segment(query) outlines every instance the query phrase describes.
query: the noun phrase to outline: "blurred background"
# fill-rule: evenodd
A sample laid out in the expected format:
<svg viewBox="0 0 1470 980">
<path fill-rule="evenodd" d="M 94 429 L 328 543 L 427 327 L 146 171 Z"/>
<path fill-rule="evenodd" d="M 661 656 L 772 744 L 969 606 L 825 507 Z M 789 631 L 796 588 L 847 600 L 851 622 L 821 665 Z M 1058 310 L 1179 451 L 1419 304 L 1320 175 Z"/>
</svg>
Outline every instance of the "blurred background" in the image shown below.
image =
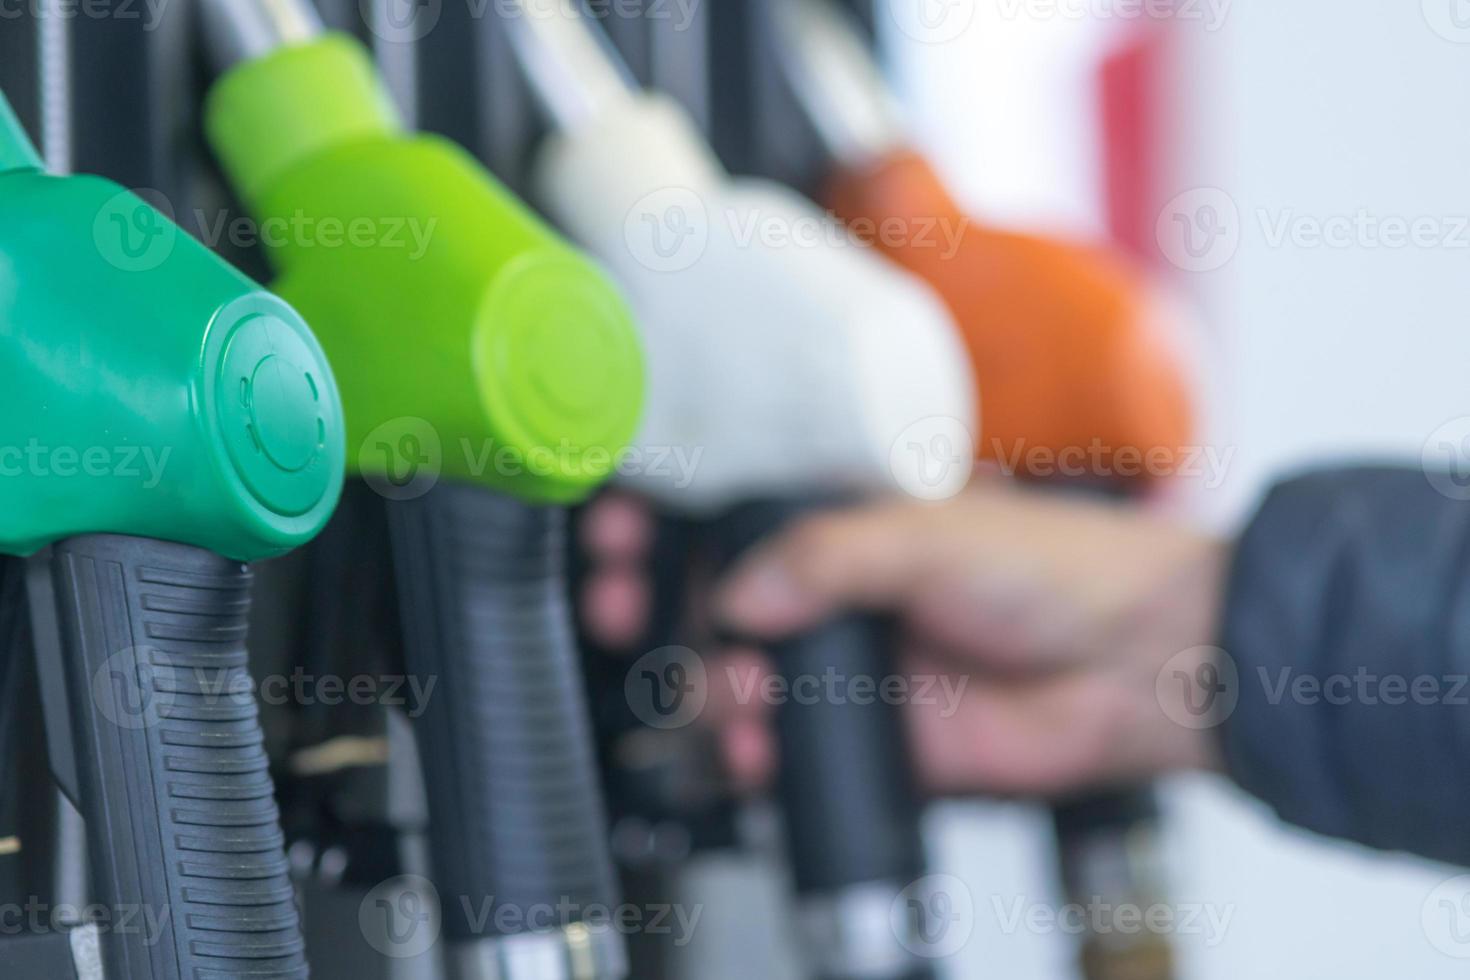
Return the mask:
<svg viewBox="0 0 1470 980">
<path fill-rule="evenodd" d="M 847 5 L 868 29 L 919 140 L 972 213 L 997 225 L 1115 243 L 1168 282 L 1199 395 L 1210 466 L 1167 489 L 1164 507 L 1219 531 L 1238 528 L 1271 480 L 1322 460 L 1370 457 L 1413 463 L 1470 434 L 1464 399 L 1470 351 L 1464 294 L 1470 250 L 1470 5 L 1458 0 L 1345 5 L 1327 0 L 875 0 Z M 1189 777 L 1163 786 L 1165 875 L 1172 902 L 1204 908 L 1216 918 L 1174 937 L 1183 980 L 1228 980 L 1251 975 L 1362 980 L 1464 977 L 1466 967 L 1425 935 L 1425 902 L 1453 870 L 1315 839 L 1287 828 L 1222 780 Z M 0 80 L 56 168 L 98 172 L 163 195 L 179 219 L 229 203 L 194 127 L 206 74 L 197 54 L 189 0 L 160 3 L 154 25 L 27 16 L 28 6 L 0 1 Z M 667 89 L 692 109 L 735 172 L 769 174 L 812 190 L 818 159 L 761 42 L 757 1 L 674 0 L 594 7 L 641 81 Z M 409 120 L 468 145 L 518 189 L 539 127 L 493 18 L 472 18 L 456 0 L 431 0 L 437 27 L 420 35 L 384 29 L 379 0 L 324 0 L 324 18 L 369 42 Z M 1039 806 L 978 800 L 935 804 L 925 822 L 934 871 L 959 877 L 975 900 L 975 937 L 941 966 L 947 977 L 1075 978 L 1076 937 L 1057 927 L 1030 927 L 1024 911 L 1058 902 L 1050 824 Z M 738 924 L 782 917 L 777 868 L 734 859 L 710 864 L 686 887 L 740 911 L 733 929 L 709 921 L 696 940 L 716 952 L 681 971 L 692 980 L 719 980 L 708 963 L 724 963 L 729 976 L 796 976 L 780 944 L 752 949 Z M 332 791 L 361 799 L 364 823 L 394 823 L 399 780 Z M 330 930 L 325 901 L 307 907 L 308 928 Z M 345 853 L 378 847 L 371 835 L 333 844 Z M 258 255 L 229 256 L 263 278 Z M 37 63 L 34 50 L 57 52 L 54 62 Z"/>
</svg>

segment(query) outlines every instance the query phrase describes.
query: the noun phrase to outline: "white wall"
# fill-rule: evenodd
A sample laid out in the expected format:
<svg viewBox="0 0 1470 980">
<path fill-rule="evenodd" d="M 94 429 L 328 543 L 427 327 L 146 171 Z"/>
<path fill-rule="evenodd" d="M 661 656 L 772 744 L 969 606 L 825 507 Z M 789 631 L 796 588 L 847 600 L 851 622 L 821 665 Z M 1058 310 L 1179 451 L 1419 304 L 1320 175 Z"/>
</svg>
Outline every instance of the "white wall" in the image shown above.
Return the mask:
<svg viewBox="0 0 1470 980">
<path fill-rule="evenodd" d="M 1193 502 L 1202 519 L 1225 527 L 1238 523 L 1273 476 L 1328 457 L 1392 457 L 1417 465 L 1427 439 L 1446 421 L 1470 414 L 1469 231 L 1456 218 L 1470 215 L 1470 27 L 1458 29 L 1452 11 L 1470 26 L 1470 4 L 1454 0 L 1343 3 L 1339 0 L 1217 0 L 1204 16 L 1222 16 L 1215 31 L 1202 20 L 1182 24 L 1190 43 L 1177 80 L 1181 90 L 1199 92 L 1188 115 L 1192 131 L 1173 191 L 1217 186 L 1238 213 L 1239 250 L 1214 253 L 1211 272 L 1178 276 L 1206 313 L 1206 361 L 1215 382 L 1208 439 L 1237 450 L 1226 484 Z M 1207 901 L 1231 910 L 1230 928 L 1216 947 L 1191 938 L 1183 949 L 1191 978 L 1463 978 L 1470 965 L 1435 948 L 1420 919 L 1435 887 L 1457 872 L 1307 838 L 1277 824 L 1264 808 L 1209 780 L 1191 780 L 1169 787 L 1176 894 L 1184 901 Z M 1117 17 L 1076 20 L 1055 10 L 1076 9 L 1083 1 L 978 0 L 975 22 L 955 39 L 932 44 L 888 24 L 896 62 L 924 137 L 976 210 L 997 219 L 1045 227 L 1100 228 L 1087 65 L 1122 25 Z M 956 805 L 935 816 L 944 863 L 976 891 L 981 931 L 952 975 L 1037 979 L 1069 977 L 1064 937 L 1004 933 L 990 915 L 990 896 L 1051 900 L 1044 832 L 1036 814 L 1025 807 Z M 1323 222 L 1362 210 L 1379 219 L 1426 219 L 1452 246 L 1386 248 L 1381 237 L 1353 232 L 1346 247 L 1270 241 L 1274 226 L 1286 218 Z M 1086 0 L 1091 12 L 1118 11 L 1117 0 Z"/>
</svg>

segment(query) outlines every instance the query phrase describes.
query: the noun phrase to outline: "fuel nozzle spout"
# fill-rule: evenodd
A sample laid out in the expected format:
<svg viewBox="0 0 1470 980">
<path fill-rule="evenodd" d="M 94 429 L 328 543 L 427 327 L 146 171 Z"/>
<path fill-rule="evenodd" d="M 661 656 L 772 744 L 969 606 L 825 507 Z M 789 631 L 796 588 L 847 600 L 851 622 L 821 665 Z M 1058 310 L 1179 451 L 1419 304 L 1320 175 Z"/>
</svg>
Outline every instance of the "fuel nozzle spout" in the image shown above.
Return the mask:
<svg viewBox="0 0 1470 980">
<path fill-rule="evenodd" d="M 535 96 L 553 125 L 562 130 L 572 130 L 607 115 L 614 107 L 635 97 L 639 90 L 628 67 L 604 33 L 584 16 L 577 5 L 560 0 L 512 0 L 506 15 L 513 49 Z"/>
<path fill-rule="evenodd" d="M 283 47 L 308 41 L 322 34 L 324 29 L 320 16 L 309 0 L 201 0 L 201 14 L 207 47 L 217 69 L 223 71 L 238 63 L 257 59 Z"/>
<path fill-rule="evenodd" d="M 859 166 L 888 155 L 907 143 L 907 131 L 899 103 L 889 88 L 853 16 L 828 0 L 785 0 L 772 6 L 778 40 L 778 59 L 789 85 L 831 157 L 845 166 Z"/>
</svg>

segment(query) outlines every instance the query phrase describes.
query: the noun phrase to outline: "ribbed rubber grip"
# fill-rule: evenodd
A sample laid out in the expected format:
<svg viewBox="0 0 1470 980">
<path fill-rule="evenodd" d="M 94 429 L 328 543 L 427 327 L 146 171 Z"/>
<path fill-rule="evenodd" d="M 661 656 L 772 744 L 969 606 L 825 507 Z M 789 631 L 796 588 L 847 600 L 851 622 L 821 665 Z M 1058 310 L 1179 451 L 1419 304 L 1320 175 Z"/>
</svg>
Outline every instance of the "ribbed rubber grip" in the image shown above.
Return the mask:
<svg viewBox="0 0 1470 980">
<path fill-rule="evenodd" d="M 102 931 L 102 954 L 107 980 L 304 980 L 308 975 L 297 907 L 283 851 L 283 839 L 244 646 L 251 577 L 247 567 L 193 547 L 122 536 L 85 536 L 62 542 L 54 550 L 53 567 L 82 807 L 86 822 L 94 899 L 115 916 L 131 916 L 132 930 L 117 922 Z"/>
<path fill-rule="evenodd" d="M 534 506 L 476 487 L 442 483 L 420 499 L 388 504 L 395 571 L 405 632 L 405 656 L 409 671 L 435 684 L 415 723 L 429 799 L 433 868 L 444 914 L 444 935 L 457 943 L 492 938 L 537 925 L 542 929 L 580 922 L 588 909 L 613 909 L 618 900 L 587 706 L 566 591 L 564 509 Z"/>
<path fill-rule="evenodd" d="M 1069 842 L 1099 832 L 1108 832 L 1143 823 L 1157 823 L 1161 816 L 1158 799 L 1154 788 L 1150 783 L 1137 786 L 1093 793 L 1058 802 L 1053 805 L 1053 821 L 1058 839 L 1065 853 Z"/>
</svg>

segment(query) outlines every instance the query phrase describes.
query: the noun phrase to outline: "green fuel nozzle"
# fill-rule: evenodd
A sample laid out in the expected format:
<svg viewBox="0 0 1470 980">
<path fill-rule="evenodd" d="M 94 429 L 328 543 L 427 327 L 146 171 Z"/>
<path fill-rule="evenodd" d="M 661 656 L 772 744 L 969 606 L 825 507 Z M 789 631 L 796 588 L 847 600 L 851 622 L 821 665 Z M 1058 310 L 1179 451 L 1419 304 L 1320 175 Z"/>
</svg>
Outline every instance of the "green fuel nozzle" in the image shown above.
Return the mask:
<svg viewBox="0 0 1470 980">
<path fill-rule="evenodd" d="M 161 927 L 145 941 L 130 930 L 106 930 L 92 955 L 108 977 L 163 980 L 246 975 L 307 980 L 307 963 L 246 653 L 252 562 L 303 545 L 323 527 L 339 500 L 345 468 L 342 411 L 333 375 L 315 338 L 293 309 L 237 272 L 135 194 L 99 177 L 47 175 L 5 100 L 0 96 L 0 374 L 5 383 L 0 423 L 0 553 L 36 556 L 27 574 L 36 662 L 45 704 L 48 755 L 59 786 L 84 816 L 90 897 L 102 908 L 157 908 Z"/>
<path fill-rule="evenodd" d="M 216 0 L 205 7 L 215 36 L 238 38 L 215 49 L 232 66 L 211 91 L 206 108 L 208 135 L 239 192 L 261 223 L 279 229 L 269 253 L 281 275 L 276 287 L 312 321 L 334 362 L 346 406 L 348 436 L 359 471 L 370 476 L 392 466 L 394 434 L 424 422 L 440 450 L 443 475 L 542 503 L 575 503 L 610 476 L 639 419 L 643 385 L 642 355 L 629 311 L 610 280 L 491 177 L 470 155 L 443 139 L 405 132 L 364 51 L 350 38 L 329 34 L 300 38 L 283 31 L 266 53 L 229 24 L 248 6 Z"/>
<path fill-rule="evenodd" d="M 115 533 L 189 544 L 244 561 L 286 552 L 312 538 L 331 514 L 339 495 L 345 465 L 341 410 L 333 375 L 313 335 L 294 310 L 219 259 L 137 195 L 99 177 L 48 175 L 9 106 L 0 96 L 0 363 L 4 369 L 7 408 L 0 423 L 0 552 L 24 555 L 77 533 Z"/>
</svg>

